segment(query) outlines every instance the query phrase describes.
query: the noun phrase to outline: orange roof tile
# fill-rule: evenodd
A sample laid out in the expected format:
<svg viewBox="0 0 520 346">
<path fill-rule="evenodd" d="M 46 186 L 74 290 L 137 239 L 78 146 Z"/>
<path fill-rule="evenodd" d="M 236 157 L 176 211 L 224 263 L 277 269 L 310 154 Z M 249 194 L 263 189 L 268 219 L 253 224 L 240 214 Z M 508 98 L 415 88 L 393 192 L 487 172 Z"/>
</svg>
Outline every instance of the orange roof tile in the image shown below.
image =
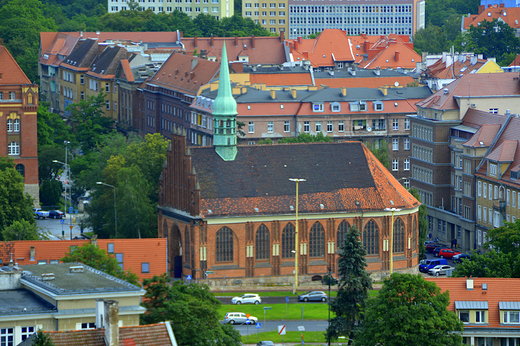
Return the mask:
<svg viewBox="0 0 520 346">
<path fill-rule="evenodd" d="M 399 67 L 406 69 L 414 69 L 417 62 L 421 62 L 421 56 L 412 49 L 403 43 L 394 42 L 390 42 L 387 47 L 379 52 L 374 58 L 364 61 L 359 64 L 359 67 L 372 69 L 377 68 L 391 68 L 395 69 Z"/>
<path fill-rule="evenodd" d="M 353 88 L 357 87 L 376 88 L 381 87 L 386 85 L 391 86 L 395 85 L 396 81 L 399 85 L 404 86 L 415 81 L 414 77 L 408 76 L 403 76 L 401 77 L 382 77 L 360 78 L 331 78 L 315 79 L 315 85 L 326 85 L 332 88 L 338 88 L 342 87 Z"/>
<path fill-rule="evenodd" d="M 121 61 L 121 65 L 123 69 L 123 72 L 128 82 L 133 82 L 135 81 L 128 59 L 122 59 Z"/>
<path fill-rule="evenodd" d="M 491 145 L 501 126 L 500 124 L 483 124 L 475 134 L 468 141 L 463 144 L 465 146 L 474 147 L 489 146 Z"/>
<path fill-rule="evenodd" d="M 2 73 L 0 73 L 0 85 L 17 84 L 31 84 L 31 82 L 17 63 L 5 46 L 0 45 L 0 66 L 2 66 Z"/>
<path fill-rule="evenodd" d="M 472 64 L 471 59 L 464 56 L 463 61 L 457 60 L 454 63 L 447 66 L 447 62 L 445 61 L 441 58 L 436 62 L 429 67 L 428 68 L 430 76 L 434 78 L 445 79 L 453 79 L 465 74 L 469 74 L 474 70 L 478 71 L 482 66 L 486 64 L 487 60 L 477 58 L 474 64 Z"/>
<path fill-rule="evenodd" d="M 256 74 L 250 73 L 250 79 L 251 85 L 258 84 L 264 84 L 268 86 L 301 85 L 312 85 L 312 78 L 310 72 L 308 73 L 293 73 L 289 74 L 279 73 L 268 73 Z"/>
<path fill-rule="evenodd" d="M 505 140 L 500 144 L 486 156 L 486 159 L 498 162 L 510 163 L 513 162 L 516 152 L 518 144 L 518 140 Z"/>
<path fill-rule="evenodd" d="M 520 7 L 510 7 L 506 8 L 495 5 L 492 7 L 484 8 L 479 14 L 475 15 L 471 15 L 463 18 L 463 28 L 467 30 L 472 26 L 477 27 L 479 22 L 486 21 L 491 21 L 494 19 L 498 19 L 506 23 L 511 27 L 515 29 L 520 29 L 519 19 L 520 20 Z"/>
</svg>

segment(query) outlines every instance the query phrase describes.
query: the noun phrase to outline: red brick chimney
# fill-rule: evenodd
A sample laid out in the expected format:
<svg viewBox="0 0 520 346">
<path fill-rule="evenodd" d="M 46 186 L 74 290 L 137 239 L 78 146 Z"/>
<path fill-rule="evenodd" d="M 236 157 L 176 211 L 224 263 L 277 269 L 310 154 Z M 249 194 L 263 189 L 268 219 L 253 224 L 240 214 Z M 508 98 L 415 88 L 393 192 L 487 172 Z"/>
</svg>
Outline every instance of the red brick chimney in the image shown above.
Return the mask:
<svg viewBox="0 0 520 346">
<path fill-rule="evenodd" d="M 370 46 L 370 42 L 367 40 L 365 40 L 364 43 L 364 47 L 365 53 L 369 54 L 368 53 Z"/>
<path fill-rule="evenodd" d="M 197 45 L 197 36 L 194 36 L 194 44 L 195 48 L 199 47 Z"/>
<path fill-rule="evenodd" d="M 399 62 L 400 51 L 399 53 L 399 51 L 395 51 L 395 61 L 398 62 Z"/>
<path fill-rule="evenodd" d="M 253 35 L 251 35 L 251 46 L 254 50 L 255 48 L 255 36 Z"/>
<path fill-rule="evenodd" d="M 235 36 L 235 46 L 238 47 L 238 36 Z"/>
<path fill-rule="evenodd" d="M 211 48 L 212 47 L 214 46 L 214 38 L 212 34 L 210 41 Z"/>
<path fill-rule="evenodd" d="M 285 39 L 285 33 L 284 31 L 280 31 L 280 40 L 282 43 Z"/>
<path fill-rule="evenodd" d="M 298 39 L 298 43 L 302 44 L 303 42 L 303 38 L 301 37 L 296 38 Z"/>
</svg>

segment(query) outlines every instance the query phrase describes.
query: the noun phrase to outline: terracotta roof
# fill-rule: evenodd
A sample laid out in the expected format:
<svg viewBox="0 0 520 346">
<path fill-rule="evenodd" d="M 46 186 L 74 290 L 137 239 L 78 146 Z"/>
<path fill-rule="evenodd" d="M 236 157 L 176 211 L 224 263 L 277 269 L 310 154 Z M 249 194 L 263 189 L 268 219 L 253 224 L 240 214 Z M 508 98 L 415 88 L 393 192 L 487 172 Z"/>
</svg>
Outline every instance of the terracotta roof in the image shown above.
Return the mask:
<svg viewBox="0 0 520 346">
<path fill-rule="evenodd" d="M 264 84 L 267 86 L 285 86 L 290 85 L 294 86 L 299 85 L 312 85 L 312 78 L 310 72 L 306 73 L 292 73 L 289 75 L 282 73 L 268 73 L 256 74 L 250 73 L 250 79 L 251 85 L 258 84 Z"/>
<path fill-rule="evenodd" d="M 31 82 L 17 63 L 5 46 L 0 45 L 0 64 L 1 68 L 0 79 L 0 85 L 17 84 L 31 84 Z"/>
<path fill-rule="evenodd" d="M 404 44 L 397 41 L 391 41 L 386 48 L 381 51 L 371 59 L 364 61 L 359 64 L 359 67 L 371 69 L 378 68 L 386 69 L 387 68 L 392 68 L 415 69 L 417 62 L 421 62 L 421 56 L 418 54 L 411 48 Z"/>
<path fill-rule="evenodd" d="M 501 126 L 500 124 L 483 124 L 473 136 L 468 141 L 463 144 L 464 146 L 473 147 L 483 147 L 481 146 L 487 147 L 491 145 L 499 130 Z"/>
<path fill-rule="evenodd" d="M 510 7 L 506 8 L 495 5 L 492 7 L 484 8 L 479 14 L 475 15 L 471 15 L 463 18 L 463 28 L 467 30 L 472 26 L 477 27 L 479 22 L 486 21 L 491 21 L 494 19 L 498 19 L 506 23 L 511 27 L 515 29 L 520 29 L 519 19 L 520 20 L 520 7 Z"/>
<path fill-rule="evenodd" d="M 456 312 L 455 305 L 455 301 L 464 302 L 488 302 L 488 314 L 489 324 L 480 326 L 473 325 L 464 327 L 467 328 L 473 327 L 483 331 L 487 328 L 499 329 L 504 328 L 504 329 L 519 328 L 511 326 L 500 324 L 500 315 L 499 302 L 520 302 L 520 279 L 516 278 L 473 278 L 473 290 L 466 289 L 466 278 L 461 278 L 449 277 L 447 278 L 426 278 L 426 280 L 435 282 L 440 288 L 442 292 L 449 291 L 450 297 L 450 303 L 447 310 Z M 482 284 L 487 284 L 487 290 L 483 290 Z"/>
<path fill-rule="evenodd" d="M 290 207 L 295 205 L 294 184 L 288 180 L 295 177 L 307 179 L 305 183 L 300 184 L 300 193 L 299 208 L 302 213 L 365 211 L 383 210 L 388 207 L 410 209 L 418 206 L 419 202 L 391 175 L 361 142 L 331 142 L 325 143 L 278 144 L 268 145 L 239 146 L 235 161 L 223 161 L 216 153 L 213 147 L 191 147 L 192 162 L 196 172 L 197 183 L 201 189 L 201 213 L 203 217 L 278 214 L 287 214 L 293 212 Z"/>
<path fill-rule="evenodd" d="M 471 58 L 467 58 L 466 56 L 463 56 L 464 61 L 456 60 L 454 63 L 447 66 L 446 59 L 443 63 L 443 58 L 441 58 L 436 62 L 429 67 L 428 68 L 429 75 L 434 78 L 445 79 L 454 79 L 459 77 L 465 74 L 469 74 L 473 71 L 477 71 L 488 62 L 486 59 L 482 59 L 476 58 L 475 64 L 472 64 Z"/>
<path fill-rule="evenodd" d="M 149 325 L 120 327 L 119 330 L 119 340 L 120 344 L 124 345 L 147 346 L 151 345 L 164 346 L 171 346 L 176 344 L 170 338 L 166 323 L 158 323 Z M 54 331 L 44 331 L 50 337 L 55 346 L 85 345 L 92 346 L 105 346 L 104 333 L 104 329 L 95 329 L 91 330 Z"/>
<path fill-rule="evenodd" d="M 128 82 L 134 82 L 135 80 L 134 76 L 131 69 L 128 59 L 122 59 L 121 62 L 121 64 L 124 76 Z"/>
<path fill-rule="evenodd" d="M 442 110 L 455 109 L 459 108 L 454 96 L 469 97 L 507 95 L 520 95 L 520 83 L 518 79 L 518 73 L 514 72 L 508 73 L 483 73 L 466 75 L 456 80 L 426 99 L 418 103 L 417 106 L 425 108 L 430 108 Z M 447 93 L 443 92 L 447 89 Z"/>
<path fill-rule="evenodd" d="M 222 52 L 223 42 L 226 42 L 227 55 L 230 62 L 239 60 L 238 56 L 249 56 L 249 64 L 282 64 L 287 61 L 286 58 L 283 44 L 278 37 L 271 36 L 263 37 L 258 37 L 253 36 L 249 37 L 228 37 L 224 38 L 218 37 L 204 37 L 182 38 L 182 42 L 185 48 L 185 51 L 192 54 L 196 48 L 199 54 L 203 50 L 207 50 L 207 57 L 214 57 L 220 62 Z"/>
<path fill-rule="evenodd" d="M 166 254 L 167 250 L 166 238 L 145 238 L 141 239 L 97 239 L 98 247 L 108 252 L 108 243 L 114 244 L 114 253 L 123 253 L 123 269 L 131 271 L 139 276 L 141 280 L 145 278 L 151 278 L 155 275 L 160 275 L 167 272 Z M 49 240 L 40 240 L 38 241 L 22 241 L 0 242 L 0 258 L 6 264 L 10 259 L 10 253 L 13 253 L 13 260 L 21 266 L 26 265 L 35 264 L 44 259 L 48 264 L 52 260 L 59 260 L 67 254 L 72 246 L 80 246 L 91 241 L 89 240 L 63 240 L 59 241 Z M 149 273 L 141 273 L 141 263 L 149 263 Z M 33 246 L 35 253 L 34 261 L 30 261 L 30 254 Z"/>
<path fill-rule="evenodd" d="M 462 120 L 462 125 L 471 126 L 469 127 L 478 128 L 485 124 L 497 124 L 502 125 L 506 121 L 507 117 L 503 115 L 489 113 L 489 112 L 477 110 L 478 109 L 469 108 L 464 116 Z"/>
<path fill-rule="evenodd" d="M 497 162 L 509 163 L 513 162 L 516 152 L 518 144 L 518 140 L 505 140 L 489 153 L 486 157 L 486 159 Z"/>
<path fill-rule="evenodd" d="M 357 87 L 372 88 L 376 88 L 381 87 L 386 85 L 390 86 L 394 86 L 396 82 L 400 84 L 398 85 L 404 86 L 415 81 L 413 77 L 404 75 L 401 77 L 376 77 L 376 76 L 368 78 L 345 78 L 337 79 L 329 78 L 315 79 L 315 85 L 326 85 L 332 88 L 338 88 L 342 87 L 353 88 Z"/>
<path fill-rule="evenodd" d="M 310 60 L 313 67 L 334 66 L 335 61 L 350 62 L 355 61 L 350 41 L 348 36 L 346 36 L 345 32 L 339 29 L 324 29 L 316 39 L 305 39 L 299 38 L 296 40 L 290 40 L 292 48 L 291 52 L 293 56 L 293 61 L 297 61 Z"/>
<path fill-rule="evenodd" d="M 184 92 L 189 92 L 192 94 L 196 94 L 201 86 L 206 84 L 215 79 L 220 68 L 220 63 L 191 56 L 185 54 L 173 53 L 157 72 L 152 79 L 144 84 L 159 85 Z"/>
</svg>

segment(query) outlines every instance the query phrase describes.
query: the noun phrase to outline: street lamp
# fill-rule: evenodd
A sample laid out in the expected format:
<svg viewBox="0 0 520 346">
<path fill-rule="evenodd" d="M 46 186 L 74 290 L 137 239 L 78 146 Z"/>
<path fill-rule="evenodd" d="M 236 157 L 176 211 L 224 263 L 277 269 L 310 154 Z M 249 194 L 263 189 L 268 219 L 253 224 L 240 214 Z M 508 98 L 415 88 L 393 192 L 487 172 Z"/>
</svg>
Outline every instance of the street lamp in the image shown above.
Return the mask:
<svg viewBox="0 0 520 346">
<path fill-rule="evenodd" d="M 110 187 L 114 189 L 114 206 L 115 224 L 115 236 L 117 239 L 117 217 L 116 200 L 116 190 L 115 186 L 101 182 L 96 182 L 96 184 L 100 185 L 104 185 Z"/>
<path fill-rule="evenodd" d="M 71 186 L 72 182 L 71 175 L 70 167 L 67 162 L 62 162 L 57 160 L 53 160 L 54 163 L 58 163 L 63 165 L 67 171 L 67 175 L 69 192 L 70 204 L 69 213 L 69 217 L 70 237 L 72 241 L 72 213 L 70 209 L 72 209 L 72 201 Z M 67 200 L 67 195 L 66 190 L 68 189 L 65 189 L 65 208 L 66 210 Z M 65 141 L 67 145 L 67 143 L 69 142 Z"/>
<path fill-rule="evenodd" d="M 403 209 L 396 208 L 392 207 L 394 208 L 386 208 L 383 210 L 387 211 L 391 211 L 391 236 L 389 249 L 390 257 L 390 276 L 393 272 L 393 237 L 394 217 L 394 212 L 398 212 L 402 210 Z M 392 204 L 394 203 L 391 200 Z"/>
<path fill-rule="evenodd" d="M 330 320 L 331 305 L 331 301 L 330 303 L 331 297 L 331 268 L 330 266 L 326 269 L 328 269 L 328 284 L 329 288 L 328 305 L 328 328 L 327 332 L 328 346 L 330 346 L 330 326 L 331 318 Z"/>
<path fill-rule="evenodd" d="M 296 219 L 295 224 L 296 222 L 295 235 L 295 273 L 294 294 L 298 293 L 297 292 L 298 282 L 298 250 L 299 246 L 298 233 L 298 208 L 299 202 L 298 204 L 299 190 L 299 182 L 304 182 L 307 180 L 305 179 L 290 178 L 289 180 L 296 183 Z"/>
</svg>

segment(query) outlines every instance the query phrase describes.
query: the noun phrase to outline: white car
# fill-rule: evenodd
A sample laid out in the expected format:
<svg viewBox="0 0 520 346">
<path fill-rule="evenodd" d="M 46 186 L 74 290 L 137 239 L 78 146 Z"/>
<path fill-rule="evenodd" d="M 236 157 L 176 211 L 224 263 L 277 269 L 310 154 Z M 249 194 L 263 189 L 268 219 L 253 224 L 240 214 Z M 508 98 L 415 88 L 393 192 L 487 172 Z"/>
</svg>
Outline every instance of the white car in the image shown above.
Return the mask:
<svg viewBox="0 0 520 346">
<path fill-rule="evenodd" d="M 451 271 L 455 269 L 454 267 L 447 265 L 438 265 L 431 269 L 430 269 L 428 273 L 433 276 L 446 275 L 448 271 Z"/>
<path fill-rule="evenodd" d="M 252 294 L 248 293 L 238 297 L 233 297 L 232 299 L 232 303 L 237 305 L 244 304 L 255 304 L 257 305 L 261 303 L 261 299 L 259 295 L 257 294 Z"/>
<path fill-rule="evenodd" d="M 226 314 L 224 319 L 224 323 L 235 324 L 249 324 L 256 325 L 258 322 L 258 318 L 250 315 L 249 316 L 244 313 L 240 312 L 231 312 Z"/>
</svg>

